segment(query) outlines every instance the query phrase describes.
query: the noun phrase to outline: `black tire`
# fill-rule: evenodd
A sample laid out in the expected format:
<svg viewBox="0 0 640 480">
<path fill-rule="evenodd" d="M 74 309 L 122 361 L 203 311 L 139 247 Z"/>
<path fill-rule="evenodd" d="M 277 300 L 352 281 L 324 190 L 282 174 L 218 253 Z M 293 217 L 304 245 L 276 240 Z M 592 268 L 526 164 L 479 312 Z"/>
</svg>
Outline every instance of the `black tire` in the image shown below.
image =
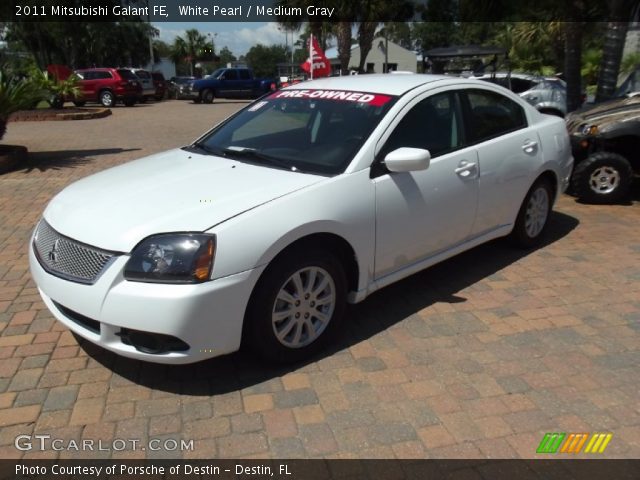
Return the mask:
<svg viewBox="0 0 640 480">
<path fill-rule="evenodd" d="M 125 98 L 123 101 L 124 105 L 128 107 L 131 107 L 135 105 L 136 101 L 136 99 L 134 98 Z"/>
<path fill-rule="evenodd" d="M 140 103 L 144 103 L 143 104 L 147 102 L 148 101 L 148 97 L 146 96 L 142 96 L 140 99 Z"/>
<path fill-rule="evenodd" d="M 525 197 L 519 211 L 511 236 L 514 243 L 523 248 L 531 248 L 540 244 L 543 240 L 552 208 L 553 202 L 553 188 L 547 179 L 539 179 L 531 188 Z M 543 220 L 536 213 L 542 214 L 544 205 L 540 203 L 541 195 L 546 195 L 546 214 Z M 534 220 L 537 216 L 541 220 L 537 222 Z M 533 226 L 537 223 L 537 227 Z"/>
<path fill-rule="evenodd" d="M 598 152 L 591 155 L 575 166 L 571 180 L 571 189 L 579 199 L 589 203 L 599 204 L 614 203 L 621 200 L 628 194 L 633 178 L 633 170 L 628 160 L 621 155 L 610 152 Z M 603 183 L 599 183 L 592 179 L 598 172 L 602 172 Z M 604 184 L 605 177 L 610 179 Z"/>
<path fill-rule="evenodd" d="M 202 93 L 201 98 L 203 103 L 208 104 L 214 103 L 215 95 L 212 89 L 205 89 Z"/>
<path fill-rule="evenodd" d="M 74 105 L 77 107 L 82 107 L 87 103 L 84 101 L 73 101 Z"/>
<path fill-rule="evenodd" d="M 202 101 L 200 97 L 200 96 L 193 98 L 193 103 L 196 104 L 200 104 Z"/>
<path fill-rule="evenodd" d="M 109 108 L 113 107 L 116 103 L 116 99 L 113 93 L 109 90 L 104 90 L 100 92 L 99 97 L 99 101 L 104 107 Z"/>
<path fill-rule="evenodd" d="M 347 281 L 341 263 L 330 253 L 319 249 L 310 248 L 291 251 L 276 259 L 263 274 L 255 288 L 250 300 L 244 320 L 243 341 L 249 348 L 268 361 L 276 363 L 292 363 L 311 357 L 323 348 L 337 332 L 343 319 L 346 302 Z M 284 301 L 275 299 L 279 293 L 293 284 L 290 280 L 293 275 L 302 271 L 301 279 L 305 282 L 309 282 L 310 276 L 304 276 L 305 269 L 309 268 L 319 269 L 315 284 L 319 289 L 323 270 L 331 279 L 335 290 L 333 310 L 328 312 L 329 318 L 324 327 L 315 327 L 320 329 L 317 337 L 306 344 L 295 347 L 284 344 L 287 342 L 294 343 L 297 332 L 301 331 L 298 343 L 308 341 L 308 335 L 312 333 L 307 325 L 317 326 L 321 324 L 319 318 L 311 314 L 310 320 L 305 321 L 305 313 L 294 313 L 288 318 L 282 319 L 284 338 L 281 342 L 276 335 L 276 327 L 272 315 L 278 303 L 282 307 Z M 331 291 L 331 282 L 319 296 L 313 295 L 313 289 L 310 298 L 302 298 L 298 302 L 299 308 L 304 311 L 306 301 L 307 310 L 315 308 L 321 314 L 319 307 L 312 302 Z M 297 306 L 292 303 L 283 311 L 295 310 Z M 291 323 L 295 324 L 289 330 L 285 327 Z M 291 297 L 299 298 L 294 292 Z M 289 333 L 295 337 L 289 339 Z M 326 304 L 323 308 L 329 308 Z"/>
</svg>

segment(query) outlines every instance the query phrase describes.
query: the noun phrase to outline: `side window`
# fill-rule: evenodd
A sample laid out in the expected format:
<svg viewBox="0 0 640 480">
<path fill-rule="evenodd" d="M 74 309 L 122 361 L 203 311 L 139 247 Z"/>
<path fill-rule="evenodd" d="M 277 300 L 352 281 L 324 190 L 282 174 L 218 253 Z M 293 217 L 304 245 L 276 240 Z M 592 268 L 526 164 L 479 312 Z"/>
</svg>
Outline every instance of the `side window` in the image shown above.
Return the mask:
<svg viewBox="0 0 640 480">
<path fill-rule="evenodd" d="M 224 79 L 227 80 L 236 80 L 238 79 L 238 75 L 236 70 L 227 70 L 224 75 Z"/>
<path fill-rule="evenodd" d="M 456 107 L 456 98 L 453 92 L 446 92 L 428 97 L 417 104 L 407 113 L 395 128 L 382 150 L 382 157 L 394 150 L 403 147 L 421 148 L 429 150 L 432 158 L 454 150 L 461 147 L 460 121 Z"/>
<path fill-rule="evenodd" d="M 535 86 L 535 82 L 525 79 L 515 78 L 511 78 L 511 90 L 515 93 L 521 93 L 527 91 Z"/>
<path fill-rule="evenodd" d="M 239 76 L 241 80 L 246 80 L 250 79 L 249 71 L 247 70 L 239 70 Z"/>
<path fill-rule="evenodd" d="M 94 71 L 84 71 L 82 75 L 84 80 L 93 80 L 96 78 L 95 73 Z"/>
<path fill-rule="evenodd" d="M 102 79 L 108 79 L 112 78 L 110 72 L 104 71 L 98 71 L 100 72 L 95 72 L 95 77 L 93 78 Z"/>
<path fill-rule="evenodd" d="M 469 107 L 468 137 L 469 143 L 476 143 L 526 127 L 526 117 L 522 107 L 510 99 L 498 93 L 484 90 L 466 90 Z"/>
</svg>

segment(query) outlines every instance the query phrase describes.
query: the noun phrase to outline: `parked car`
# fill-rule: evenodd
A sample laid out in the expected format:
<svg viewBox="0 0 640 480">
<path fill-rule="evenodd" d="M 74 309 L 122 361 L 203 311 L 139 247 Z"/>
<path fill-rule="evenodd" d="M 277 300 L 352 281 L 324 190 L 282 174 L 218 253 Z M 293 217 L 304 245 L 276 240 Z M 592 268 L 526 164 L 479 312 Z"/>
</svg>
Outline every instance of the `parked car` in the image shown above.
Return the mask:
<svg viewBox="0 0 640 480">
<path fill-rule="evenodd" d="M 247 68 L 221 68 L 204 78 L 196 81 L 192 84 L 191 92 L 194 94 L 194 103 L 212 103 L 215 98 L 256 98 L 270 91 L 276 90 L 277 84 L 277 79 L 262 79 L 254 78 L 253 71 Z"/>
<path fill-rule="evenodd" d="M 640 94 L 633 92 L 633 88 L 629 89 L 620 90 L 630 92 L 620 98 L 589 106 L 568 115 L 566 120 L 571 139 L 573 153 L 576 163 L 571 182 L 571 191 L 584 200 L 591 203 L 609 203 L 619 201 L 628 195 L 634 176 L 640 174 Z"/>
<path fill-rule="evenodd" d="M 160 72 L 152 72 L 152 77 L 155 89 L 155 100 L 161 100 L 165 97 L 166 91 L 166 81 L 163 74 Z"/>
<path fill-rule="evenodd" d="M 487 74 L 477 78 L 495 83 L 509 89 L 523 98 L 541 112 L 564 117 L 567 111 L 566 104 L 566 83 L 562 80 L 558 78 L 516 73 L 498 73 L 492 74 Z"/>
<path fill-rule="evenodd" d="M 68 186 L 49 203 L 30 243 L 30 269 L 43 300 L 55 317 L 77 335 L 126 357 L 161 363 L 188 363 L 236 351 L 244 343 L 272 361 L 295 361 L 313 354 L 342 329 L 346 302 L 358 303 L 377 290 L 443 260 L 492 239 L 509 235 L 521 246 L 532 247 L 542 242 L 554 200 L 566 189 L 573 162 L 564 120 L 540 113 L 515 94 L 490 83 L 428 75 L 369 75 L 319 79 L 289 87 L 253 102 L 187 147 L 160 153 L 95 174 Z"/>
<path fill-rule="evenodd" d="M 126 69 L 101 68 L 86 69 L 76 70 L 75 72 L 80 79 L 79 84 L 82 94 L 81 98 L 73 100 L 76 106 L 82 106 L 87 102 L 98 102 L 107 107 L 111 107 L 115 106 L 116 102 L 121 101 L 127 106 L 133 106 L 137 100 L 142 91 L 141 86 L 136 76 L 130 71 Z"/>
<path fill-rule="evenodd" d="M 156 95 L 156 90 L 151 73 L 146 70 L 137 68 L 126 68 L 122 70 L 128 70 L 135 75 L 139 82 L 142 87 L 142 92 L 138 95 L 138 100 L 143 103 Z"/>
<path fill-rule="evenodd" d="M 191 76 L 179 76 L 177 77 L 172 77 L 169 82 L 168 87 L 168 97 L 176 99 L 192 99 L 196 96 L 193 92 L 191 85 L 196 79 L 195 77 Z"/>
</svg>

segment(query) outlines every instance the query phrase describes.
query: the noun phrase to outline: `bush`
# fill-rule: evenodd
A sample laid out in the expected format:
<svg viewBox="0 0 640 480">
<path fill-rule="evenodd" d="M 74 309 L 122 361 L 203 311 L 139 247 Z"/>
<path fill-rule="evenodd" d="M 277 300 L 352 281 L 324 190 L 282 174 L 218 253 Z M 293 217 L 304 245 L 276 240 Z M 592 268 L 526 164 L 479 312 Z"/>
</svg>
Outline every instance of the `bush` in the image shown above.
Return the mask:
<svg viewBox="0 0 640 480">
<path fill-rule="evenodd" d="M 9 116 L 13 113 L 17 111 L 31 108 L 43 99 L 45 99 L 46 93 L 38 84 L 30 79 L 24 78 L 11 77 L 7 75 L 4 69 L 0 67 L 0 141 L 6 132 L 6 128 Z"/>
<path fill-rule="evenodd" d="M 78 85 L 79 78 L 74 74 L 63 80 L 59 80 L 47 72 L 36 69 L 31 73 L 30 78 L 42 91 L 46 92 L 45 99 L 53 109 L 61 109 L 66 99 L 78 99 L 81 95 L 81 91 Z"/>
</svg>

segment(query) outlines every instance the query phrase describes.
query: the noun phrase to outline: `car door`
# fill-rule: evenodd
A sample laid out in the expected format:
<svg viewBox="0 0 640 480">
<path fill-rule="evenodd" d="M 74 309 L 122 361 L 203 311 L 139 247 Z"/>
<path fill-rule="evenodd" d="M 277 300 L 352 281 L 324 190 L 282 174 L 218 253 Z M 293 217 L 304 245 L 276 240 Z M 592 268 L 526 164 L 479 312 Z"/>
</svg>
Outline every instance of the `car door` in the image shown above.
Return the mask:
<svg viewBox="0 0 640 480">
<path fill-rule="evenodd" d="M 233 98 L 238 96 L 238 75 L 237 71 L 233 69 L 230 69 L 225 71 L 220 81 L 221 84 L 219 90 L 223 92 L 227 97 L 231 97 Z"/>
<path fill-rule="evenodd" d="M 82 78 L 81 85 L 84 100 L 95 100 L 97 97 L 96 90 L 96 86 L 98 82 L 95 71 L 85 71 L 80 73 Z"/>
<path fill-rule="evenodd" d="M 478 179 L 477 156 L 475 148 L 465 147 L 459 99 L 456 91 L 446 91 L 428 96 L 422 95 L 408 105 L 404 112 L 404 116 L 392 126 L 393 130 L 377 157 L 377 161 L 383 160 L 385 155 L 398 148 L 405 147 L 429 149 L 432 157 L 428 169 L 420 171 L 395 173 L 382 170 L 374 164 L 372 171 L 376 192 L 376 234 L 375 277 L 378 279 L 450 248 L 468 238 L 474 223 L 478 193 Z"/>
<path fill-rule="evenodd" d="M 255 82 L 252 78 L 250 73 L 248 69 L 241 69 L 237 71 L 239 76 L 238 85 L 238 92 L 242 97 L 246 97 L 250 96 L 254 94 L 255 86 Z"/>
<path fill-rule="evenodd" d="M 492 90 L 478 89 L 466 89 L 460 93 L 466 122 L 467 140 L 477 149 L 479 165 L 479 192 L 477 216 L 472 234 L 478 235 L 511 224 L 514 220 L 514 215 L 524 198 L 531 183 L 532 164 L 536 164 L 540 157 L 539 139 L 535 128 L 528 125 L 526 115 L 522 106 L 510 98 Z"/>
</svg>

